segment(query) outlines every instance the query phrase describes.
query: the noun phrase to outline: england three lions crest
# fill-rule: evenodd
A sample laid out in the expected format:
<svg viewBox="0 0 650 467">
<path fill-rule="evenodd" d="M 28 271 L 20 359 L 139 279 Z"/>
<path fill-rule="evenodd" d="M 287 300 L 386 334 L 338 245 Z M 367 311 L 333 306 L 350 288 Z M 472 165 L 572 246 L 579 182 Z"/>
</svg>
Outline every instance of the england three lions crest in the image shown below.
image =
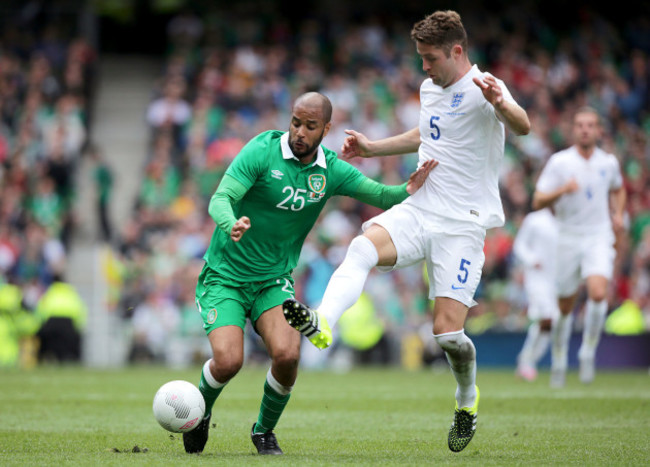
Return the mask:
<svg viewBox="0 0 650 467">
<path fill-rule="evenodd" d="M 453 93 L 451 104 L 451 108 L 454 109 L 458 108 L 462 102 L 463 99 L 465 94 L 464 92 L 456 92 L 458 93 Z"/>
</svg>

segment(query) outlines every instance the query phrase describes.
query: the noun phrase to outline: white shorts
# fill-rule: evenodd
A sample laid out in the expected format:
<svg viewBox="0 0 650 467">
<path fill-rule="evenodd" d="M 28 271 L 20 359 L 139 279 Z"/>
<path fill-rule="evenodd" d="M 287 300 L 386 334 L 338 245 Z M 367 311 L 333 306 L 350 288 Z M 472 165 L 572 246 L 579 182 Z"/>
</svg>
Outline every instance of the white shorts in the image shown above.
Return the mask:
<svg viewBox="0 0 650 467">
<path fill-rule="evenodd" d="M 528 301 L 527 316 L 532 321 L 536 321 L 546 319 L 554 319 L 559 317 L 559 309 L 555 281 L 555 277 L 551 275 L 541 273 L 535 270 L 527 270 L 524 284 Z"/>
<path fill-rule="evenodd" d="M 380 225 L 388 231 L 397 251 L 397 260 L 394 266 L 376 268 L 383 272 L 410 266 L 422 260 L 426 261 L 429 278 L 429 298 L 442 297 L 452 298 L 470 307 L 477 305 L 473 297 L 479 284 L 485 259 L 484 254 L 485 228 L 474 223 L 446 218 L 426 213 L 410 205 L 399 204 L 361 225 L 364 232 L 373 224 Z"/>
<path fill-rule="evenodd" d="M 574 234 L 561 233 L 558 240 L 557 261 L 557 278 L 556 283 L 560 297 L 568 297 L 575 294 L 583 280 L 591 276 L 602 276 L 609 280 L 612 278 L 614 262 L 616 254 L 613 234 L 578 235 Z"/>
</svg>

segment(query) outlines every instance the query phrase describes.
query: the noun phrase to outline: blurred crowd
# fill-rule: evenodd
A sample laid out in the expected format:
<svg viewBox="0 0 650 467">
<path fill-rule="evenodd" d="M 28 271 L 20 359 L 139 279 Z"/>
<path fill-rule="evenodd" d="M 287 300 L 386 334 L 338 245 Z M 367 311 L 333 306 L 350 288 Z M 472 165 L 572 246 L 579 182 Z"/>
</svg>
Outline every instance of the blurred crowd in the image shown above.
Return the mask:
<svg viewBox="0 0 650 467">
<path fill-rule="evenodd" d="M 88 142 L 97 54 L 85 38 L 76 35 L 76 14 L 51 17 L 26 8 L 11 15 L 3 15 L 0 33 L 0 366 L 14 362 L 18 356 L 17 341 L 38 334 L 41 344 L 30 358 L 46 358 L 50 344 L 45 334 L 54 322 L 65 315 L 63 327 L 78 339 L 70 353 L 65 348 L 50 355 L 53 359 L 80 360 L 79 333 L 86 313 L 75 291 L 58 285 L 65 283 L 66 259 L 74 241 L 74 231 L 78 221 L 74 211 L 77 169 Z M 56 295 L 64 289 L 62 304 L 71 293 L 77 301 L 69 310 L 45 310 L 44 303 L 49 291 Z"/>
<path fill-rule="evenodd" d="M 207 212 L 207 204 L 227 166 L 250 138 L 267 129 L 288 129 L 292 100 L 303 92 L 317 90 L 328 96 L 334 105 L 332 128 L 322 144 L 339 151 L 348 127 L 377 140 L 415 127 L 419 116 L 419 87 L 424 78 L 409 32 L 413 22 L 428 12 L 409 20 L 386 16 L 349 17 L 339 12 L 293 24 L 267 10 L 254 17 L 217 9 L 207 12 L 180 11 L 167 23 L 165 64 L 151 92 L 150 106 L 143 110 L 151 132 L 138 195 L 128 220 L 120 231 L 104 228 L 102 238 L 114 249 L 117 266 L 111 281 L 111 310 L 129 322 L 134 334 L 131 361 L 204 358 L 207 343 L 194 302 L 194 289 L 214 224 Z M 460 11 L 469 35 L 471 61 L 504 81 L 531 118 L 532 132 L 523 138 L 508 135 L 500 187 L 507 220 L 505 227 L 488 230 L 484 274 L 466 326 L 469 333 L 524 330 L 527 324 L 521 272 L 512 255 L 512 242 L 522 219 L 528 211 L 537 175 L 551 154 L 570 145 L 571 115 L 581 104 L 597 108 L 605 120 L 605 134 L 601 146 L 619 157 L 628 195 L 627 233 L 619 238 L 615 277 L 609 299 L 610 311 L 631 302 L 650 320 L 650 61 L 650 22 L 642 17 L 615 24 L 590 9 L 575 18 L 570 28 L 554 29 L 552 18 L 529 14 L 524 7 L 502 10 L 498 16 L 478 11 Z M 17 28 L 5 30 L 0 57 L 0 160 L 3 166 L 0 199 L 0 271 L 5 281 L 19 284 L 28 298 L 47 285 L 73 239 L 74 214 L 68 209 L 74 194 L 74 168 L 86 141 L 95 54 L 80 37 L 61 41 L 55 28 L 44 28 L 39 42 L 28 43 Z M 374 342 L 361 342 L 350 332 L 346 344 L 363 354 L 379 344 L 393 349 L 421 333 L 430 334 L 425 270 L 416 266 L 387 274 L 371 273 L 364 293 L 364 312 L 382 325 Z M 377 209 L 344 197 L 332 199 L 306 242 L 295 274 L 297 298 L 317 306 L 328 280 L 363 221 L 378 213 Z M 416 167 L 417 154 L 353 162 L 367 176 L 389 184 L 401 184 Z M 380 352 L 378 359 L 392 358 L 395 352 Z"/>
</svg>

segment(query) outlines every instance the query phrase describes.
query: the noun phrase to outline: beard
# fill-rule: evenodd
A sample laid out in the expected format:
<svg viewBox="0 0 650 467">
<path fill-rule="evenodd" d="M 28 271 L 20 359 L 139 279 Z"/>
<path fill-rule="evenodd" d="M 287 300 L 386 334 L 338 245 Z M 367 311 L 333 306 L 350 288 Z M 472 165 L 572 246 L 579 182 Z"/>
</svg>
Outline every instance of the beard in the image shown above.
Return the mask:
<svg viewBox="0 0 650 467">
<path fill-rule="evenodd" d="M 308 146 L 302 141 L 302 148 L 298 149 L 296 147 L 296 143 L 294 139 L 290 133 L 288 144 L 291 150 L 295 157 L 302 159 L 312 155 L 315 153 L 323 138 L 324 134 L 324 129 L 323 131 L 317 140 L 312 146 Z"/>
</svg>

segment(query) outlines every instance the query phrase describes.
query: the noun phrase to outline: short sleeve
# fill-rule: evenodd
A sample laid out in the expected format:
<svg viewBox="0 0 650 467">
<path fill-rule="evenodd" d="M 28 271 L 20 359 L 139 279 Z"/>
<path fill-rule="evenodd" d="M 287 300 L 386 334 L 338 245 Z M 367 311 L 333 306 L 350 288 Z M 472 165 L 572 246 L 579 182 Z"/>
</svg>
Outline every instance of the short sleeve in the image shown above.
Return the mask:
<svg viewBox="0 0 650 467">
<path fill-rule="evenodd" d="M 623 179 L 619 163 L 617 158 L 612 154 L 612 170 L 613 172 L 610 186 L 610 190 L 617 190 L 623 186 Z"/>
<path fill-rule="evenodd" d="M 483 74 L 494 78 L 502 91 L 503 99 L 511 103 L 516 104 L 516 102 L 514 98 L 503 80 L 497 78 L 489 72 L 484 72 Z M 485 113 L 493 114 L 496 119 L 496 112 L 493 105 L 490 102 L 483 98 L 482 101 L 482 107 Z"/>
<path fill-rule="evenodd" d="M 258 178 L 259 174 L 264 173 L 264 169 L 268 160 L 269 139 L 263 133 L 249 141 L 241 150 L 234 159 L 226 171 L 226 174 L 234 178 L 248 189 L 250 189 Z"/>
</svg>

